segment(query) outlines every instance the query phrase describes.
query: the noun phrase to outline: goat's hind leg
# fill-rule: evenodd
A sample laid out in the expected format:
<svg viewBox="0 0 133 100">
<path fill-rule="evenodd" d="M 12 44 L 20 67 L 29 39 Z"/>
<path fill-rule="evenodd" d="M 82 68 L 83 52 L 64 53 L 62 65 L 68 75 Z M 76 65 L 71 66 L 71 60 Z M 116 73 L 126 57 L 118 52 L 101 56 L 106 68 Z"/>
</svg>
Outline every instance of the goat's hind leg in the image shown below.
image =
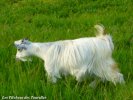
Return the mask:
<svg viewBox="0 0 133 100">
<path fill-rule="evenodd" d="M 109 66 L 108 70 L 104 70 L 107 71 L 105 73 L 106 77 L 107 75 L 106 80 L 111 81 L 115 86 L 116 84 L 117 83 L 124 84 L 125 82 L 123 76 L 124 75 L 120 73 L 116 63 L 114 61 L 111 65 L 110 63 Z"/>
<path fill-rule="evenodd" d="M 101 65 L 101 66 L 96 67 L 98 68 L 97 71 L 99 73 L 95 73 L 96 75 L 97 76 L 101 78 L 102 80 L 106 80 L 112 82 L 115 86 L 117 82 L 118 83 L 122 84 L 120 83 L 125 83 L 123 76 L 119 71 L 116 64 L 115 63 L 112 59 L 110 60 L 108 60 L 102 64 Z"/>
</svg>

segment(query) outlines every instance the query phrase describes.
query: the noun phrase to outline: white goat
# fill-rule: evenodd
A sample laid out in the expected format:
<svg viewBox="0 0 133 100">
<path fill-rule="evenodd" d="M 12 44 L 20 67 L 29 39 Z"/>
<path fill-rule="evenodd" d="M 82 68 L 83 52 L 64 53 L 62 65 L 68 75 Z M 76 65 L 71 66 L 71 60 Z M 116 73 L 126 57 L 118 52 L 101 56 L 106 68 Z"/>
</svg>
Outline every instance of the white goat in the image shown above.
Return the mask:
<svg viewBox="0 0 133 100">
<path fill-rule="evenodd" d="M 81 38 L 73 40 L 67 40 L 54 42 L 44 43 L 37 43 L 31 42 L 26 39 L 19 40 L 14 42 L 17 48 L 17 51 L 16 58 L 21 60 L 23 61 L 27 61 L 26 57 L 34 55 L 39 57 L 45 61 L 45 65 L 44 65 L 49 78 L 51 79 L 53 83 L 56 83 L 57 79 L 61 77 L 61 74 L 65 75 L 65 76 L 69 74 L 75 76 L 77 81 L 81 81 L 86 77 L 90 75 L 93 75 L 99 78 L 101 81 L 106 80 L 113 82 L 114 84 L 119 83 L 124 83 L 123 75 L 120 73 L 117 67 L 115 62 L 112 58 L 112 52 L 114 48 L 114 46 L 110 35 L 106 35 L 105 30 L 104 32 L 104 27 L 100 25 L 95 25 L 96 30 L 97 28 L 98 33 L 96 37 L 85 38 Z M 94 87 L 97 82 L 97 78 L 89 85 Z"/>
</svg>

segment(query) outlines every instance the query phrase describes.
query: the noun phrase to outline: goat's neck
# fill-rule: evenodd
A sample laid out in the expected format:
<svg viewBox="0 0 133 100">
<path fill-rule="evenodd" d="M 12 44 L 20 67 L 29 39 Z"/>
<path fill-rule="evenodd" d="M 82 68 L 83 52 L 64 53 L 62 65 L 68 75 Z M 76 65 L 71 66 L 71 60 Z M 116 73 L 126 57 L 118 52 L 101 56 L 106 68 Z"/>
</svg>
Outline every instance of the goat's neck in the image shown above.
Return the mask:
<svg viewBox="0 0 133 100">
<path fill-rule="evenodd" d="M 32 43 L 31 46 L 31 55 L 33 55 L 43 59 L 44 61 L 46 53 L 49 47 L 50 47 L 48 43 Z"/>
</svg>

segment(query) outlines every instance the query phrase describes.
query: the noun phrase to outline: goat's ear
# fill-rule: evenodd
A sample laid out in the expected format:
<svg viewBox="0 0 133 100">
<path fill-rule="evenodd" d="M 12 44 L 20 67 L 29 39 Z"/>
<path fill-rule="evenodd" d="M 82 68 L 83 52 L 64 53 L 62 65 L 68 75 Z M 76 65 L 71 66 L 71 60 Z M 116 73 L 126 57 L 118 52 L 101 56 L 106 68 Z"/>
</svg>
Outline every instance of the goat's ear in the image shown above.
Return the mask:
<svg viewBox="0 0 133 100">
<path fill-rule="evenodd" d="M 28 38 L 23 38 L 22 41 L 23 42 L 26 40 L 28 40 Z"/>
<path fill-rule="evenodd" d="M 28 49 L 24 46 L 21 47 L 21 46 L 16 49 L 24 50 L 26 50 Z"/>
<path fill-rule="evenodd" d="M 25 45 L 21 45 L 17 44 L 14 43 L 17 49 L 19 49 L 24 50 L 22 49 L 26 50 L 27 48 Z"/>
<path fill-rule="evenodd" d="M 23 39 L 25 40 L 30 40 L 27 38 L 27 37 Z"/>
</svg>

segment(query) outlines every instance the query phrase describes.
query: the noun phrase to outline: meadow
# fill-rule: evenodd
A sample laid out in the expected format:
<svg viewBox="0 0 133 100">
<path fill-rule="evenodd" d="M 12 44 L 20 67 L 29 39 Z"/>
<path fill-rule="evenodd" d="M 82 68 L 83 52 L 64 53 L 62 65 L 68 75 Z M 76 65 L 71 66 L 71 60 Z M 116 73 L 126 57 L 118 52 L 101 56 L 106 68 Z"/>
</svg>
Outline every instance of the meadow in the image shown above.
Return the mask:
<svg viewBox="0 0 133 100">
<path fill-rule="evenodd" d="M 0 100 L 4 96 L 46 96 L 48 100 L 133 100 L 133 4 L 132 0 L 0 0 Z M 125 81 L 125 85 L 118 84 L 115 86 L 109 82 L 104 83 L 100 83 L 97 88 L 93 89 L 89 87 L 89 83 L 94 79 L 90 78 L 83 82 L 78 84 L 73 76 L 64 77 L 55 84 L 51 84 L 47 79 L 45 69 L 43 64 L 44 62 L 36 57 L 32 57 L 33 61 L 31 62 L 21 62 L 15 60 L 16 49 L 13 43 L 16 40 L 27 37 L 32 41 L 37 42 L 45 42 L 62 40 L 73 39 L 84 37 L 88 37 L 95 36 L 95 30 L 93 26 L 98 23 L 102 23 L 106 28 L 107 32 L 112 35 L 113 40 L 115 47 L 113 54 L 113 58 L 115 59 L 118 64 L 120 69 L 124 76 Z"/>
</svg>

